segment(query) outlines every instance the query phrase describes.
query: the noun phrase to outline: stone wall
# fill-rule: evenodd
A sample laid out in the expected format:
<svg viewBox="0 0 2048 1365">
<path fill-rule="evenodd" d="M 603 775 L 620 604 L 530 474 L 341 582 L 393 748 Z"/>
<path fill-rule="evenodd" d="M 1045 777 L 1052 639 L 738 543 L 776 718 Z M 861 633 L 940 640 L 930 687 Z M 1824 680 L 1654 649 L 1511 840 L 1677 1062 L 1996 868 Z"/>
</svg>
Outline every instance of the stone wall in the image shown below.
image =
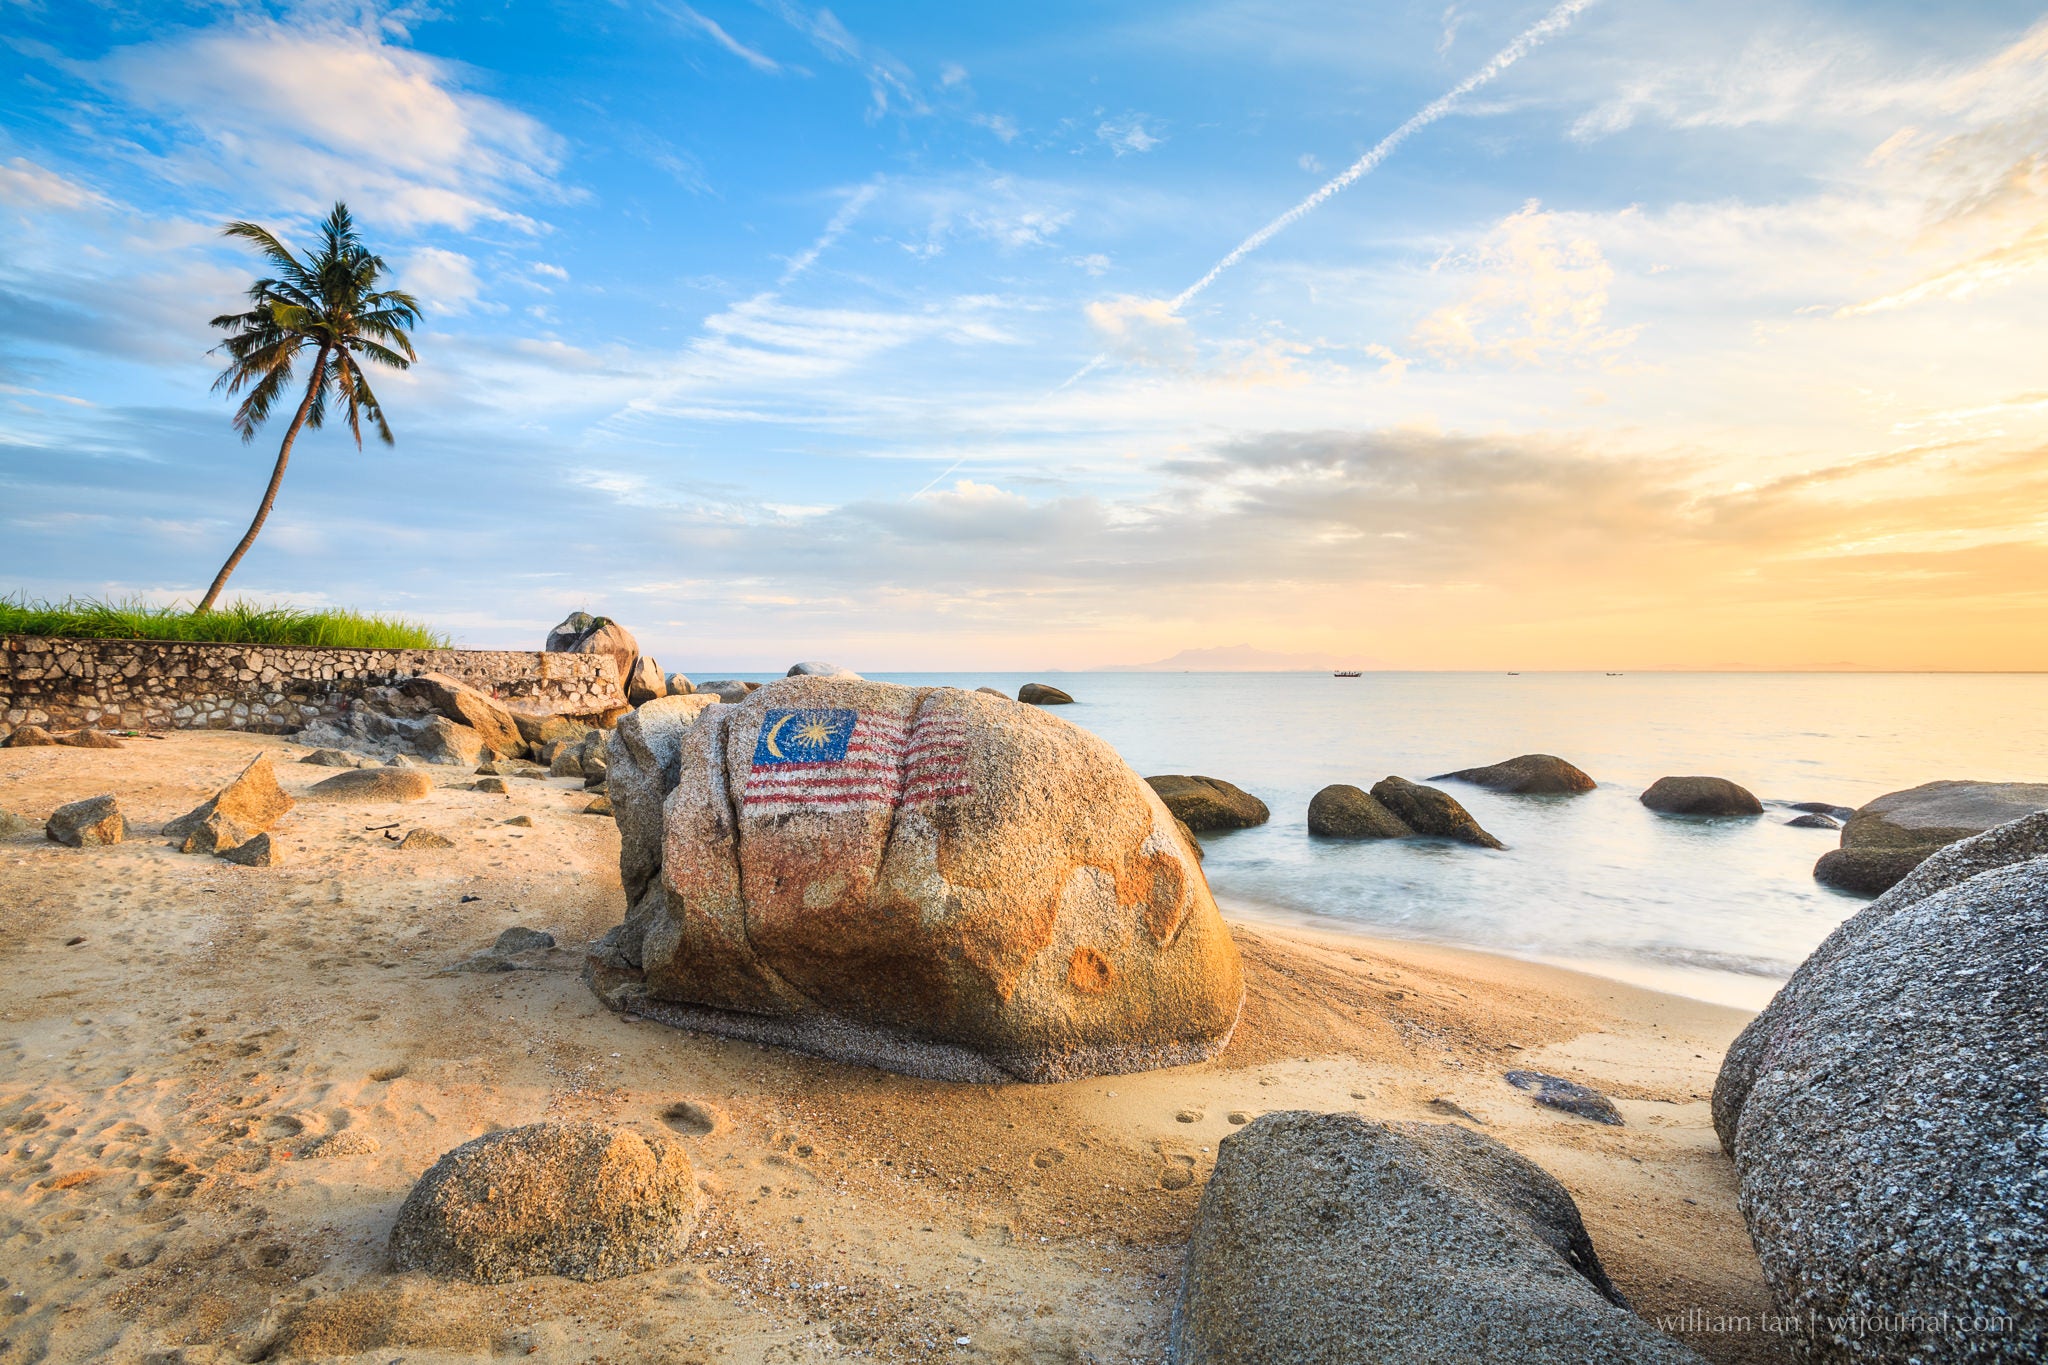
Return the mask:
<svg viewBox="0 0 2048 1365">
<path fill-rule="evenodd" d="M 429 671 L 445 673 L 524 711 L 590 715 L 625 705 L 613 659 L 605 655 L 454 650 L 364 650 L 96 639 L 54 639 L 0 635 L 0 739 L 24 723 L 53 729 L 231 729 L 284 734 L 321 719 L 341 718 L 365 691 Z"/>
</svg>

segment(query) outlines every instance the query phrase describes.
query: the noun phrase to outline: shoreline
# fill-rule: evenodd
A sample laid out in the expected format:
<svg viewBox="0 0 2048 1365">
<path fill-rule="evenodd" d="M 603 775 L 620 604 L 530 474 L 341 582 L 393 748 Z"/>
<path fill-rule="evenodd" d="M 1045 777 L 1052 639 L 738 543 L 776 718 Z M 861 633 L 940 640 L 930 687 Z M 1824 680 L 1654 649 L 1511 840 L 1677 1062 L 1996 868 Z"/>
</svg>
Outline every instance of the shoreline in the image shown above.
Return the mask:
<svg viewBox="0 0 2048 1365">
<path fill-rule="evenodd" d="M 118 792 L 134 832 L 124 844 L 78 851 L 26 836 L 0 843 L 0 1157 L 0 1237 L 35 1237 L 7 1272 L 19 1301 L 0 1358 L 138 1364 L 151 1352 L 184 1348 L 186 1360 L 315 1356 L 364 1361 L 494 1351 L 558 1358 L 699 1358 L 731 1365 L 844 1357 L 904 1361 L 1159 1358 L 1194 1210 L 1221 1141 L 1260 1112 L 1334 1110 L 1384 1122 L 1466 1123 L 1529 1156 L 1572 1192 L 1606 1270 L 1647 1320 L 1761 1318 L 1772 1312 L 1706 1103 L 1722 1056 L 1747 1012 L 1483 950 L 1232 920 L 1248 987 L 1239 1029 L 1222 1055 L 1190 1066 L 1051 1084 L 976 1085 L 914 1079 L 613 1015 L 581 981 L 582 949 L 621 917 L 617 827 L 589 814 L 578 779 L 516 781 L 505 795 L 476 792 L 459 769 L 431 768 L 432 794 L 401 806 L 347 807 L 303 801 L 273 827 L 283 864 L 249 869 L 170 849 L 156 833 L 267 749 L 294 796 L 333 770 L 293 763 L 303 748 L 266 736 L 204 731 L 110 749 L 0 749 L 0 806 L 32 816 L 96 792 Z M 386 1246 L 398 1204 L 437 1156 L 483 1133 L 544 1118 L 594 1119 L 682 1140 L 703 1196 L 698 1228 L 676 1263 L 638 1276 L 586 1284 L 547 1277 L 488 1287 L 391 1273 Z M 1601 1090 L 1626 1118 L 1619 1129 L 1540 1107 L 1502 1078 L 1516 1067 L 1547 1071 Z M 512 924 L 550 931 L 558 943 L 520 971 L 449 973 Z M 1780 1337 L 1681 1327 L 1674 1333 L 1717 1363 L 1760 1365 L 1789 1359 Z M 443 834 L 451 848 L 403 852 L 389 836 L 415 827 Z"/>
</svg>

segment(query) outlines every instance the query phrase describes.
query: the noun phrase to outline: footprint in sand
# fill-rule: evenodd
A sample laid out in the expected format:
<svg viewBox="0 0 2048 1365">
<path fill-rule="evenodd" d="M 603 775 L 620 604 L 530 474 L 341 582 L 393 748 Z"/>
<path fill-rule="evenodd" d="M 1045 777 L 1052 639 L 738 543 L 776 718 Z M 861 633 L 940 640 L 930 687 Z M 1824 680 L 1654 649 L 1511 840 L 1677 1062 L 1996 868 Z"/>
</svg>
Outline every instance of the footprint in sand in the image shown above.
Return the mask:
<svg viewBox="0 0 2048 1365">
<path fill-rule="evenodd" d="M 1228 1122 L 1234 1126 L 1241 1126 L 1251 1121 L 1254 1116 L 1251 1112 L 1243 1110 L 1231 1110 L 1227 1116 Z"/>
<path fill-rule="evenodd" d="M 407 1065 L 402 1063 L 378 1068 L 369 1073 L 369 1079 L 373 1082 L 383 1083 L 397 1079 L 406 1075 L 409 1069 Z"/>
<path fill-rule="evenodd" d="M 1159 1175 L 1160 1188 L 1173 1191 L 1189 1188 L 1195 1181 L 1195 1159 L 1189 1154 L 1166 1154 L 1166 1165 Z"/>
<path fill-rule="evenodd" d="M 718 1116 L 716 1111 L 707 1106 L 690 1100 L 679 1100 L 670 1105 L 661 1112 L 661 1120 L 673 1130 L 685 1136 L 698 1137 L 709 1135 L 718 1127 Z"/>
<path fill-rule="evenodd" d="M 1033 1154 L 1029 1161 L 1038 1170 L 1048 1170 L 1064 1162 L 1066 1154 L 1057 1147 L 1047 1147 Z"/>
<path fill-rule="evenodd" d="M 1190 1124 L 1201 1122 L 1206 1117 L 1203 1110 L 1192 1108 L 1185 1108 L 1176 1113 L 1176 1120 L 1181 1123 Z"/>
</svg>

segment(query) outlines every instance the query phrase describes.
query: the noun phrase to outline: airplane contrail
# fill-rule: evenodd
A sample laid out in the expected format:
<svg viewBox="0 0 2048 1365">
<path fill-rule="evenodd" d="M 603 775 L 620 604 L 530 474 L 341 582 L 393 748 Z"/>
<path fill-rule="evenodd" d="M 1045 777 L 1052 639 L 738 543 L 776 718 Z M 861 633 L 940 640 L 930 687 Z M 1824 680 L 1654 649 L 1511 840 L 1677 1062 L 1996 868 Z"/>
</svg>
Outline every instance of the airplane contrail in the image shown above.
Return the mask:
<svg viewBox="0 0 2048 1365">
<path fill-rule="evenodd" d="M 1209 287 L 1218 277 L 1336 194 L 1371 172 L 1414 133 L 1447 115 L 1465 95 L 1497 78 L 1539 44 L 1567 27 L 1596 0 L 1565 0 L 1457 85 L 1405 121 L 1341 173 L 1245 239 L 1199 279 L 1168 302 L 1168 312 L 1176 312 Z M 1058 387 L 1064 390 L 1106 362 L 1108 353 L 1100 353 Z"/>
<path fill-rule="evenodd" d="M 1371 172 L 1414 133 L 1447 115 L 1465 95 L 1495 79 L 1539 44 L 1564 29 L 1597 0 L 1565 0 L 1454 87 L 1409 118 L 1346 169 L 1240 243 L 1205 274 L 1169 302 L 1168 313 L 1177 312 L 1226 271 L 1339 192 Z M 1054 389 L 1054 394 L 1067 389 L 1107 362 L 1110 356 L 1102 352 Z M 964 455 L 917 491 L 910 500 L 921 497 L 967 461 Z"/>
</svg>

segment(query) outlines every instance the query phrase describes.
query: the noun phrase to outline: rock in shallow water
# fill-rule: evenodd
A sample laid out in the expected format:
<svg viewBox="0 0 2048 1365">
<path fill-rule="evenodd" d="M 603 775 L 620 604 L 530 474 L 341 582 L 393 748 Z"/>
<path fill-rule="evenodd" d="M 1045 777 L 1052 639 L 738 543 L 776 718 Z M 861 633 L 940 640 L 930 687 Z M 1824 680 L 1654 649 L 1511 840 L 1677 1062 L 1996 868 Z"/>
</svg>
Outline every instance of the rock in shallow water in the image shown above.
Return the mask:
<svg viewBox="0 0 2048 1365">
<path fill-rule="evenodd" d="M 1747 789 L 1727 779 L 1708 776 L 1666 776 L 1658 779 L 1639 798 L 1642 805 L 1663 814 L 1717 817 L 1753 816 L 1762 814 L 1762 803 Z"/>
<path fill-rule="evenodd" d="M 1880 894 L 1896 884 L 1936 850 L 2048 807 L 2048 784 L 1941 781 L 1881 796 L 1854 811 L 1845 822 L 1840 848 L 1825 855 L 1815 864 L 1814 879 L 1834 888 L 1869 895 Z"/>
<path fill-rule="evenodd" d="M 1388 776 L 1373 786 L 1371 795 L 1416 833 L 1425 836 L 1447 838 L 1485 848 L 1500 850 L 1506 846 L 1481 827 L 1462 805 L 1447 793 L 1435 788 L 1411 782 L 1396 776 Z"/>
<path fill-rule="evenodd" d="M 1789 827 L 1833 830 L 1841 828 L 1839 822 L 1827 815 L 1816 813 L 1805 813 L 1784 822 Z"/>
<path fill-rule="evenodd" d="M 1570 1195 L 1544 1171 L 1496 1141 L 1456 1124 L 1376 1124 L 1351 1115 L 1291 1111 L 1267 1114 L 1225 1138 L 1199 1206 L 1170 1330 L 1169 1357 L 1177 1365 L 1338 1365 L 1511 1361 L 1521 1365 L 1582 1365 L 1599 1361 L 1699 1365 L 1699 1357 L 1636 1318 L 1607 1278 Z"/>
<path fill-rule="evenodd" d="M 1247 828 L 1266 823 L 1270 818 L 1270 810 L 1262 800 L 1226 781 L 1206 776 L 1160 775 L 1145 779 L 1175 817 L 1196 833 Z"/>
<path fill-rule="evenodd" d="M 421 1178 L 402 1205 L 391 1235 L 391 1255 L 398 1269 L 426 1271 L 482 1283 L 498 1283 L 541 1274 L 593 1281 L 647 1271 L 680 1258 L 696 1219 L 696 1185 L 691 1165 L 676 1141 L 594 1123 L 548 1122 L 486 1135 L 444 1154 Z"/>
<path fill-rule="evenodd" d="M 1828 938 L 1730 1048 L 1712 1097 L 1716 1129 L 1737 1163 L 1742 1208 L 1767 1278 L 1782 1308 L 1814 1325 L 1810 1358 L 1825 1362 L 2035 1361 L 2048 1351 L 2048 1134 L 2040 1103 L 2048 1088 L 2048 955 L 2048 813 L 1988 831 L 1936 853 Z M 1954 1330 L 1957 1314 L 2000 1318 L 2003 1331 Z"/>
<path fill-rule="evenodd" d="M 1057 705 L 1073 703 L 1074 698 L 1062 689 L 1039 683 L 1034 682 L 1023 684 L 1019 690 L 1017 700 L 1024 703 L 1035 705 Z"/>
<path fill-rule="evenodd" d="M 1311 834 L 1325 837 L 1365 839 L 1411 838 L 1415 832 L 1377 798 L 1355 786 L 1335 784 L 1321 789 L 1312 799 L 1307 810 L 1307 827 Z"/>
<path fill-rule="evenodd" d="M 1504 793 L 1530 795 L 1570 795 L 1594 790 L 1598 783 L 1571 763 L 1552 755 L 1530 753 L 1496 764 L 1438 775 L 1430 781 L 1459 780 Z"/>
</svg>

